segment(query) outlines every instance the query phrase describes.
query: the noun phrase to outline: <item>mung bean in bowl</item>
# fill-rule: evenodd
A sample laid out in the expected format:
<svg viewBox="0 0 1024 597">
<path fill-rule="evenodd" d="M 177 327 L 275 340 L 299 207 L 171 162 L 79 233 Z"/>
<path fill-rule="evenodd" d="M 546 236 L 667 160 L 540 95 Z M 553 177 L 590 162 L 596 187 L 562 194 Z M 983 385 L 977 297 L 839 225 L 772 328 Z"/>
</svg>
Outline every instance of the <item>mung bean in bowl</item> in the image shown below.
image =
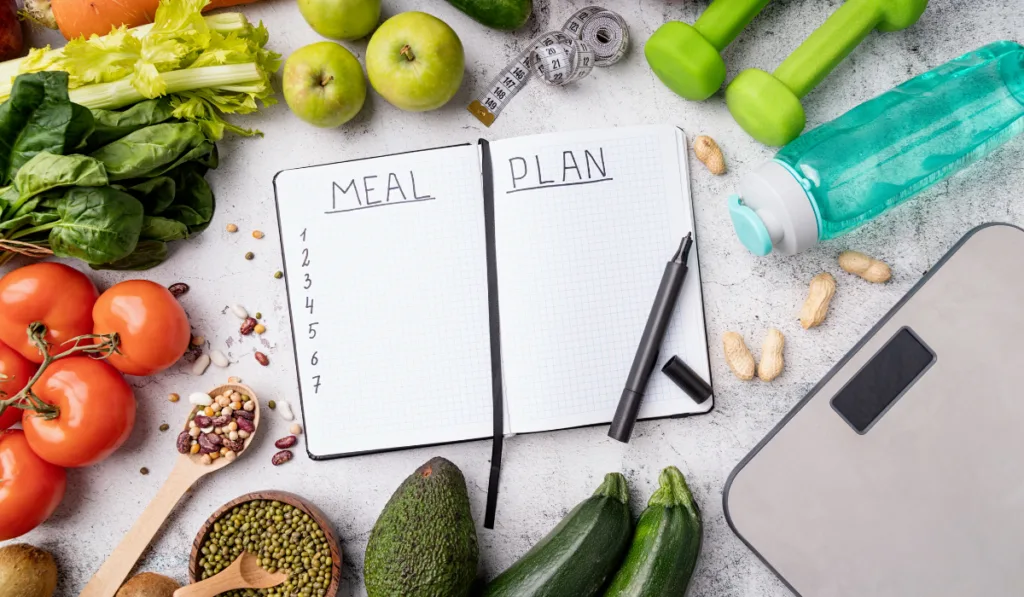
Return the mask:
<svg viewBox="0 0 1024 597">
<path fill-rule="evenodd" d="M 282 585 L 268 589 L 229 591 L 221 595 L 229 597 L 335 597 L 340 584 L 342 555 L 330 523 L 321 511 L 298 496 L 284 491 L 263 491 L 243 495 L 222 506 L 204 523 L 193 544 L 189 565 L 189 577 L 191 584 L 211 577 L 230 565 L 245 550 L 259 557 L 261 567 L 271 572 L 282 570 L 289 573 L 289 579 Z"/>
</svg>

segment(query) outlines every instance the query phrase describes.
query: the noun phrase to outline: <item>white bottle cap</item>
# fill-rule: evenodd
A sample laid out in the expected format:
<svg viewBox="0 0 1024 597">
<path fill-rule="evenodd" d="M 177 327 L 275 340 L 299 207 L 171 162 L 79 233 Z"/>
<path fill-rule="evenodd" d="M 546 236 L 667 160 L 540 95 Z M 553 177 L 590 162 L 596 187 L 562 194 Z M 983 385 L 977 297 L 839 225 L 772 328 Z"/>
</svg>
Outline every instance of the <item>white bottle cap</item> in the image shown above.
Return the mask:
<svg viewBox="0 0 1024 597">
<path fill-rule="evenodd" d="M 768 255 L 773 248 L 787 255 L 793 255 L 817 244 L 819 236 L 817 217 L 812 199 L 787 167 L 773 160 L 765 163 L 740 179 L 739 194 L 730 196 L 729 208 L 735 231 L 745 246 L 753 253 L 760 256 Z"/>
</svg>

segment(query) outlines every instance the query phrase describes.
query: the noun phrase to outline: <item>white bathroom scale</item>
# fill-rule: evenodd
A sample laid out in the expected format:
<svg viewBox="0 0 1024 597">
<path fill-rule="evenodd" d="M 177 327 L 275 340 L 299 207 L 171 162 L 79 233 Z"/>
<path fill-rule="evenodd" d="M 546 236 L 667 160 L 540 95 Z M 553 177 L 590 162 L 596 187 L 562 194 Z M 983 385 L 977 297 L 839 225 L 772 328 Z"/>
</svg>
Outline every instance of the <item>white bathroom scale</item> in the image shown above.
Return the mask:
<svg viewBox="0 0 1024 597">
<path fill-rule="evenodd" d="M 1024 597 L 1024 230 L 1008 225 L 986 225 L 970 232 L 895 306 L 732 472 L 723 497 L 727 520 L 739 537 L 800 597 Z"/>
</svg>

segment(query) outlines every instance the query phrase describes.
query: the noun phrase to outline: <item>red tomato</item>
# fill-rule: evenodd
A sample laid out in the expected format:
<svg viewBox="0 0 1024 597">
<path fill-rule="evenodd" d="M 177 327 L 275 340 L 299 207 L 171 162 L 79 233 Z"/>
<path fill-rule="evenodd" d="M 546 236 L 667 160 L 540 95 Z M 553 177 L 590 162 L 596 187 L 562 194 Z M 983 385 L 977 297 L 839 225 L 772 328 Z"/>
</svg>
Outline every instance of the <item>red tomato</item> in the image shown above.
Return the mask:
<svg viewBox="0 0 1024 597">
<path fill-rule="evenodd" d="M 189 346 L 191 334 L 187 315 L 175 297 L 163 286 L 144 280 L 130 280 L 115 285 L 101 295 L 93 308 L 92 317 L 95 323 L 93 333 L 102 335 L 118 333 L 120 354 L 113 354 L 107 360 L 122 373 L 134 375 L 151 375 L 168 368 L 181 358 Z"/>
<path fill-rule="evenodd" d="M 20 536 L 30 531 L 48 518 L 62 501 L 66 487 L 66 473 L 64 469 L 40 458 L 30 449 L 25 433 L 19 430 L 0 431 L 0 541 L 6 541 Z"/>
<path fill-rule="evenodd" d="M 36 365 L 24 358 L 21 354 L 4 344 L 0 342 L 0 376 L 5 376 L 7 381 L 0 381 L 0 399 L 12 397 L 22 390 L 36 371 Z M 0 430 L 7 429 L 21 419 L 22 409 L 10 407 L 0 416 Z"/>
<path fill-rule="evenodd" d="M 106 362 L 88 357 L 73 356 L 53 362 L 33 386 L 33 391 L 41 400 L 59 409 L 57 415 L 51 420 L 33 411 L 25 411 L 21 422 L 32 449 L 42 458 L 56 465 L 68 467 L 83 467 L 102 461 L 123 444 L 130 434 L 135 422 L 136 404 L 132 389 L 118 372 Z"/>
<path fill-rule="evenodd" d="M 81 272 L 60 263 L 43 262 L 30 265 L 11 271 L 0 279 L 0 340 L 34 363 L 41 363 L 43 358 L 36 346 L 29 341 L 26 332 L 30 323 L 41 322 L 49 328 L 46 338 L 52 345 L 51 354 L 62 352 L 61 344 L 69 339 L 92 332 L 92 308 L 97 298 L 98 292 L 90 280 Z"/>
</svg>

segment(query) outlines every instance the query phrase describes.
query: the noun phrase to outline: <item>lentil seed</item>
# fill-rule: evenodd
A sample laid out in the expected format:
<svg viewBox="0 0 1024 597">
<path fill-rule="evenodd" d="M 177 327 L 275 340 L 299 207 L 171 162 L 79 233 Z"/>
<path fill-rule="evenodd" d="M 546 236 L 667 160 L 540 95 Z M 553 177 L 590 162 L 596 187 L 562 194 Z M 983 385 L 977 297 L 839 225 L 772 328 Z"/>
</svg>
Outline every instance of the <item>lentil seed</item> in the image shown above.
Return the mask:
<svg viewBox="0 0 1024 597">
<path fill-rule="evenodd" d="M 162 432 L 166 432 L 169 428 L 169 425 L 166 423 L 164 423 L 159 426 L 159 430 Z"/>
<path fill-rule="evenodd" d="M 230 223 L 226 225 L 226 228 L 227 232 L 232 233 L 234 233 L 238 231 L 238 227 L 236 224 Z"/>
<path fill-rule="evenodd" d="M 274 274 L 274 278 L 277 279 L 281 279 L 283 276 L 283 272 L 281 271 L 276 271 Z"/>
<path fill-rule="evenodd" d="M 254 253 L 250 251 L 245 253 L 244 258 L 247 260 L 253 260 L 255 256 Z"/>
</svg>

